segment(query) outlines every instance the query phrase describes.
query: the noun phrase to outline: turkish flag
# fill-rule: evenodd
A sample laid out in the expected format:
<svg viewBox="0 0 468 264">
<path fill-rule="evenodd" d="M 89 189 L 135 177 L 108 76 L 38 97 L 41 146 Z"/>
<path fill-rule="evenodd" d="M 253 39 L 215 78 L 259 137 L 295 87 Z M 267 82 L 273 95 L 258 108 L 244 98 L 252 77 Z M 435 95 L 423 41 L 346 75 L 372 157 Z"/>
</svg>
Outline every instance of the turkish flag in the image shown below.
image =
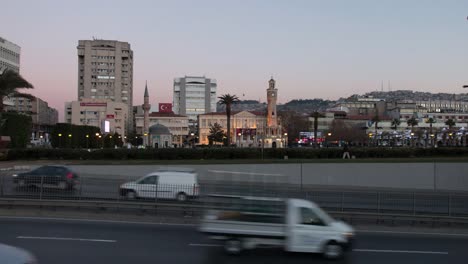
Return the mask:
<svg viewBox="0 0 468 264">
<path fill-rule="evenodd" d="M 172 112 L 172 104 L 170 103 L 159 103 L 159 112 L 165 113 L 169 113 Z"/>
</svg>

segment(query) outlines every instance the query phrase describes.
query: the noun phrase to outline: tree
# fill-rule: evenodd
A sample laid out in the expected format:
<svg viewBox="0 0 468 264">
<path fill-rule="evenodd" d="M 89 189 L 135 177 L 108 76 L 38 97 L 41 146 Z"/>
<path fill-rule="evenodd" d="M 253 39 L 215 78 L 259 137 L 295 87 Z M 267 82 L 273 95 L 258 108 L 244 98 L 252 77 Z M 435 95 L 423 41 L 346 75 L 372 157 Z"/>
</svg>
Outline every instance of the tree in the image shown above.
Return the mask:
<svg viewBox="0 0 468 264">
<path fill-rule="evenodd" d="M 451 137 L 450 135 L 449 141 L 452 145 L 453 143 L 453 137 L 452 132 L 453 133 L 452 129 L 456 124 L 456 122 L 452 119 L 448 119 L 447 121 L 446 119 L 445 126 L 446 124 L 449 128 L 449 134 L 452 135 Z"/>
<path fill-rule="evenodd" d="M 222 105 L 225 105 L 226 109 L 227 123 L 227 145 L 229 146 L 231 143 L 231 123 L 230 125 L 231 117 L 231 106 L 236 103 L 240 101 L 238 97 L 235 95 L 225 94 L 217 98 L 220 99 L 218 103 Z"/>
<path fill-rule="evenodd" d="M 452 129 L 456 124 L 456 122 L 452 119 L 448 119 L 447 121 L 446 119 L 445 125 L 446 125 L 448 126 L 450 131 L 452 131 Z"/>
<path fill-rule="evenodd" d="M 318 119 L 324 116 L 320 113 L 316 111 L 312 113 L 311 116 L 312 117 L 314 118 L 313 126 L 314 138 L 314 147 L 317 147 L 317 137 L 318 123 Z"/>
<path fill-rule="evenodd" d="M 414 145 L 413 143 L 414 143 L 413 137 L 414 133 L 414 126 L 417 126 L 419 122 L 418 121 L 415 117 L 411 117 L 411 118 L 407 120 L 408 127 L 409 126 L 411 126 L 411 132 L 413 135 L 411 137 L 411 144 Z"/>
<path fill-rule="evenodd" d="M 22 93 L 17 89 L 25 88 L 30 89 L 34 86 L 27 81 L 20 75 L 14 71 L 10 70 L 7 70 L 0 75 L 0 112 L 3 112 L 4 108 L 3 102 L 4 98 L 9 96 L 12 97 L 23 97 L 31 99 L 35 97 L 29 94 Z"/>
<path fill-rule="evenodd" d="M 433 131 L 433 124 L 437 122 L 436 121 L 434 118 L 431 117 L 427 119 L 426 122 L 427 123 L 430 125 L 429 134 L 428 136 L 426 133 L 426 144 L 427 146 L 427 141 L 430 137 L 431 139 L 431 145 L 434 145 L 434 142 L 432 142 L 433 134 L 432 135 Z"/>
<path fill-rule="evenodd" d="M 396 132 L 398 128 L 398 127 L 401 123 L 400 119 L 398 118 L 394 118 L 391 123 L 392 128 L 394 129 L 396 135 Z M 393 144 L 396 145 L 397 141 L 395 135 L 393 138 Z"/>
<path fill-rule="evenodd" d="M 31 137 L 32 123 L 32 119 L 30 116 L 18 113 L 12 113 L 7 112 L 2 114 L 1 119 L 2 117 L 0 128 L 0 135 L 10 136 L 11 139 L 9 147 L 14 148 L 22 148 L 26 147 L 29 142 L 30 144 Z"/>
<path fill-rule="evenodd" d="M 221 125 L 217 123 L 215 123 L 211 125 L 210 126 L 208 138 L 211 146 L 214 141 L 214 143 L 219 142 L 223 142 L 223 141 L 225 134 L 223 130 Z"/>
<path fill-rule="evenodd" d="M 396 131 L 398 127 L 401 123 L 401 121 L 397 118 L 396 118 L 392 120 L 391 124 L 392 128 Z"/>
<path fill-rule="evenodd" d="M 363 129 L 359 125 L 355 125 L 347 124 L 342 120 L 338 119 L 334 119 L 330 127 L 330 131 L 331 135 L 328 139 L 335 141 L 343 141 L 362 144 L 367 140 L 367 135 L 365 129 Z"/>
<path fill-rule="evenodd" d="M 418 121 L 415 117 L 411 117 L 411 118 L 407 120 L 407 125 L 410 126 L 411 126 L 411 131 L 413 132 L 415 131 L 413 131 L 415 126 L 417 126 L 419 122 Z"/>
<path fill-rule="evenodd" d="M 307 116 L 302 115 L 292 110 L 287 110 L 285 111 L 279 111 L 278 115 L 281 121 L 281 126 L 286 130 L 288 134 L 287 136 L 290 143 L 295 142 L 295 139 L 299 136 L 300 132 L 305 132 L 310 131 L 310 123 Z"/>
</svg>

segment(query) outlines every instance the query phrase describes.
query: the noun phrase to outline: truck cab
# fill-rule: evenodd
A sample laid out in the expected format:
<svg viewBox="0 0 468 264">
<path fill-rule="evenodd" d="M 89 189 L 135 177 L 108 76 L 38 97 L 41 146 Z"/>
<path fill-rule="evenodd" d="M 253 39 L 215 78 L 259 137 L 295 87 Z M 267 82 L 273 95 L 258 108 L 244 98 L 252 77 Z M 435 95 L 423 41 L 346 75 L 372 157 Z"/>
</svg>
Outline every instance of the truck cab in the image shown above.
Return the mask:
<svg viewBox="0 0 468 264">
<path fill-rule="evenodd" d="M 340 221 L 333 219 L 314 203 L 305 200 L 295 199 L 288 199 L 287 214 L 285 250 L 293 252 L 322 252 L 326 258 L 336 258 L 341 256 L 346 249 L 350 248 L 354 234 L 354 230 L 348 225 Z"/>
</svg>

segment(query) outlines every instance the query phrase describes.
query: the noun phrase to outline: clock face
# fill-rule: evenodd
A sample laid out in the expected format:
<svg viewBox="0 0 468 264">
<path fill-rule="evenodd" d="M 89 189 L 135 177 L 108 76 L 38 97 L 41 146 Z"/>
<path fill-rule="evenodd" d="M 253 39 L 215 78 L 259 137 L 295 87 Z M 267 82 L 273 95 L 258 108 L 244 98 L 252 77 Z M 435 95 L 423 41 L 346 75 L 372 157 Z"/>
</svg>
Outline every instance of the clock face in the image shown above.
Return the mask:
<svg viewBox="0 0 468 264">
<path fill-rule="evenodd" d="M 272 93 L 271 96 L 274 97 L 275 95 L 275 93 Z"/>
</svg>

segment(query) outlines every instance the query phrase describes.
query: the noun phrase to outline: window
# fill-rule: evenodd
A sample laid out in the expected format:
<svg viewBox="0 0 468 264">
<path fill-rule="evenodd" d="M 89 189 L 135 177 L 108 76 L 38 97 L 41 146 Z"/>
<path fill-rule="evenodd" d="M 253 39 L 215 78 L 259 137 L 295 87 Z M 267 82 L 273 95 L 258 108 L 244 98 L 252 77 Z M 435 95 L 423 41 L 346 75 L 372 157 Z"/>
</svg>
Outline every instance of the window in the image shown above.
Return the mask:
<svg viewBox="0 0 468 264">
<path fill-rule="evenodd" d="M 308 208 L 300 208 L 300 216 L 299 218 L 300 224 L 307 225 L 315 225 L 322 226 L 326 224 L 323 221 L 312 209 Z"/>
<path fill-rule="evenodd" d="M 141 180 L 140 180 L 139 184 L 157 184 L 157 180 L 158 176 L 150 176 L 145 178 Z"/>
</svg>

